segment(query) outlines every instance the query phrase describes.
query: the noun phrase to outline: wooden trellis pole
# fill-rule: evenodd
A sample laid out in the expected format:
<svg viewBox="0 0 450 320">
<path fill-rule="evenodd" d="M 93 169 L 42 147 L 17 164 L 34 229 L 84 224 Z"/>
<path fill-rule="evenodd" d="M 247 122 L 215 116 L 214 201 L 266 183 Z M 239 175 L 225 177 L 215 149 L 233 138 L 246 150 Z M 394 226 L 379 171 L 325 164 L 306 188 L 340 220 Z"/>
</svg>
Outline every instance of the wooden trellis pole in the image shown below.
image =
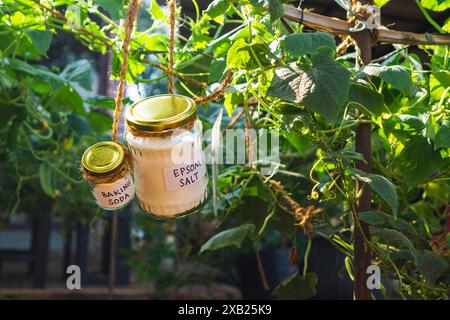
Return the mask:
<svg viewBox="0 0 450 320">
<path fill-rule="evenodd" d="M 360 56 L 363 63 L 366 64 L 370 63 L 372 59 L 372 54 L 371 49 L 374 44 L 371 33 L 368 29 L 357 32 L 349 31 L 352 26 L 349 22 L 309 12 L 303 11 L 289 5 L 283 5 L 284 9 L 284 13 L 283 18 L 303 24 L 307 26 L 318 30 L 327 31 L 333 34 L 340 34 L 351 35 L 355 40 L 360 51 Z M 354 299 L 359 300 L 365 300 L 370 299 L 370 293 L 367 287 L 367 268 L 371 263 L 371 255 L 367 247 L 365 246 L 364 237 L 369 237 L 368 227 L 365 223 L 361 222 L 361 228 L 354 227 L 354 267 L 355 271 L 354 292 Z M 377 29 L 377 37 L 378 43 L 420 45 L 418 44 L 438 45 L 450 45 L 450 35 L 436 34 L 422 34 L 384 29 Z M 361 124 L 356 127 L 355 138 L 355 150 L 363 155 L 367 163 L 360 161 L 356 161 L 356 167 L 368 173 L 371 173 L 371 124 Z M 361 195 L 356 206 L 356 213 L 366 211 L 370 211 L 371 203 L 371 192 L 369 186 L 361 183 L 357 181 L 356 192 L 362 189 Z M 359 0 L 363 4 L 372 4 L 371 0 Z"/>
</svg>

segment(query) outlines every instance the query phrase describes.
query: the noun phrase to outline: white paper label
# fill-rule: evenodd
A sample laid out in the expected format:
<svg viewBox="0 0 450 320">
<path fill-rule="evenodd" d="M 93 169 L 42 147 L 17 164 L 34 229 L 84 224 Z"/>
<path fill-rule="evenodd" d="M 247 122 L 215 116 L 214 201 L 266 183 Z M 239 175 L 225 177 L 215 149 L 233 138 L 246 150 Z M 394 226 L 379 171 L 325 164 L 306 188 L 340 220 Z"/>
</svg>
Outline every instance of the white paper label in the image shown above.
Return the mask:
<svg viewBox="0 0 450 320">
<path fill-rule="evenodd" d="M 163 168 L 164 179 L 167 192 L 168 191 L 176 191 L 190 186 L 199 182 L 205 176 L 206 172 L 206 167 L 204 161 L 198 160 L 194 162 L 189 164 L 184 164 L 168 168 Z"/>
<path fill-rule="evenodd" d="M 122 178 L 112 183 L 95 185 L 92 191 L 98 205 L 103 208 L 108 209 L 114 209 L 119 208 L 127 204 L 134 197 L 135 189 L 134 183 L 130 174 L 127 174 Z"/>
</svg>

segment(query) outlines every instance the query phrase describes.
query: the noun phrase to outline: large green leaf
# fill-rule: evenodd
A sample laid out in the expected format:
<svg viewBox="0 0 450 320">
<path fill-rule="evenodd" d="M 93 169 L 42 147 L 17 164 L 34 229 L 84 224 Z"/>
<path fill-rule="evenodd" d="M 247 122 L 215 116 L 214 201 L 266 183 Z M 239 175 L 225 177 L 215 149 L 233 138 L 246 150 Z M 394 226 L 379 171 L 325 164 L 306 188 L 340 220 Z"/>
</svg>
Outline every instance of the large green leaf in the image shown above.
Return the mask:
<svg viewBox="0 0 450 320">
<path fill-rule="evenodd" d="M 434 11 L 441 12 L 446 10 L 450 8 L 450 1 L 448 0 L 421 0 L 421 3 L 424 8 Z"/>
<path fill-rule="evenodd" d="M 369 184 L 372 190 L 374 191 L 389 205 L 395 215 L 397 213 L 399 204 L 397 192 L 395 186 L 388 180 L 384 177 L 380 175 L 374 174 L 369 175 L 370 180 Z"/>
<path fill-rule="evenodd" d="M 389 220 L 389 216 L 386 214 L 382 212 L 374 211 L 365 211 L 367 212 L 362 212 L 358 213 L 358 218 L 362 221 L 370 225 L 376 225 L 374 226 L 382 225 L 386 224 Z"/>
<path fill-rule="evenodd" d="M 225 230 L 217 234 L 207 241 L 201 248 L 200 253 L 209 250 L 216 250 L 225 247 L 231 246 L 235 246 L 239 248 L 244 240 L 247 236 L 251 236 L 255 230 L 255 226 L 252 224 L 244 224 L 237 227 Z"/>
<path fill-rule="evenodd" d="M 417 266 L 419 270 L 422 274 L 426 281 L 431 283 L 435 283 L 438 278 L 443 275 L 448 268 L 449 267 L 447 261 L 443 258 L 437 255 L 430 251 L 426 250 L 424 252 L 417 255 Z"/>
<path fill-rule="evenodd" d="M 373 234 L 379 237 L 385 242 L 388 244 L 401 248 L 405 248 L 409 250 L 410 251 L 412 255 L 416 257 L 417 253 L 411 241 L 402 233 L 396 230 L 392 229 L 374 229 Z"/>
<path fill-rule="evenodd" d="M 30 38 L 34 46 L 39 50 L 41 54 L 45 54 L 48 50 L 52 41 L 52 32 L 48 30 L 27 29 L 25 32 Z"/>
<path fill-rule="evenodd" d="M 308 299 L 316 295 L 317 275 L 313 273 L 307 273 L 305 277 L 304 277 L 297 272 L 286 279 L 275 289 L 273 293 L 274 297 L 278 299 L 289 300 L 303 300 Z"/>
<path fill-rule="evenodd" d="M 377 64 L 372 64 L 364 67 L 360 73 L 360 75 L 375 76 L 379 77 L 397 89 L 404 92 L 409 92 L 411 89 L 413 84 L 410 70 L 404 67 L 399 65 L 387 66 L 381 66 Z"/>
<path fill-rule="evenodd" d="M 439 167 L 442 159 L 440 152 L 434 150 L 433 146 L 428 141 L 426 138 L 420 136 L 416 136 L 409 141 L 396 159 L 399 166 L 399 170 L 404 180 L 408 185 L 409 188 L 413 188 L 428 178 L 433 173 L 435 169 Z"/>
<path fill-rule="evenodd" d="M 313 64 L 312 68 L 302 68 L 293 62 L 289 68 L 278 68 L 267 93 L 268 96 L 277 97 L 287 101 L 300 103 L 316 112 L 320 113 L 324 118 L 331 122 L 335 122 L 340 113 L 347 96 L 349 89 L 349 73 L 347 69 L 333 60 L 333 53 L 331 49 L 323 47 L 319 49 L 318 54 L 313 55 Z"/>
<path fill-rule="evenodd" d="M 329 47 L 335 51 L 336 49 L 336 44 L 334 38 L 331 34 L 324 32 L 314 32 L 312 33 L 298 33 L 289 35 L 285 37 L 281 42 L 287 52 L 289 52 L 292 56 L 297 57 L 304 55 L 309 54 L 315 53 L 320 47 L 324 46 Z"/>
<path fill-rule="evenodd" d="M 84 113 L 83 101 L 76 91 L 72 87 L 68 86 L 62 86 L 55 91 L 51 96 L 47 102 L 46 106 L 50 109 L 54 111 L 73 112 Z"/>
<path fill-rule="evenodd" d="M 83 59 L 84 60 L 79 60 L 74 62 L 70 64 L 61 72 L 60 76 L 64 79 L 72 83 L 76 83 L 82 87 L 87 90 L 92 90 L 91 81 L 91 66 L 88 61 Z"/>
<path fill-rule="evenodd" d="M 446 126 L 441 126 L 434 139 L 434 144 L 435 150 L 439 148 L 450 148 L 450 127 Z"/>
<path fill-rule="evenodd" d="M 354 103 L 361 111 L 370 116 L 374 115 L 377 116 L 381 115 L 381 113 L 385 111 L 384 102 L 384 96 L 372 89 L 364 85 L 360 84 L 352 84 L 349 91 L 348 98 L 348 103 Z"/>
<path fill-rule="evenodd" d="M 282 131 L 283 136 L 287 139 L 292 146 L 296 149 L 300 156 L 305 156 L 307 151 L 314 146 L 312 142 L 307 138 L 306 137 L 294 132 L 290 132 Z"/>
<path fill-rule="evenodd" d="M 353 177 L 358 180 L 369 184 L 373 191 L 375 191 L 391 208 L 394 214 L 396 214 L 398 210 L 398 205 L 399 205 L 397 192 L 395 186 L 388 180 L 384 177 L 380 175 L 376 174 L 368 174 L 360 169 L 351 168 L 350 172 Z"/>
</svg>

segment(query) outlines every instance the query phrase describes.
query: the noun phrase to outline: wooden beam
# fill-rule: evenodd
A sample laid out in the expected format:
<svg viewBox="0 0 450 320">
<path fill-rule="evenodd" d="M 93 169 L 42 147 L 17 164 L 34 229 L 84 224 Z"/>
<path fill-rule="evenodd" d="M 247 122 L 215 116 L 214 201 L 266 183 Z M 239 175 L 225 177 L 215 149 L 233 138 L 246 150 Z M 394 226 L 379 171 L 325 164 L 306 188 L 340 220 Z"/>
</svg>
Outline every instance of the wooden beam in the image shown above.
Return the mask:
<svg viewBox="0 0 450 320">
<path fill-rule="evenodd" d="M 283 4 L 284 12 L 283 17 L 289 20 L 305 24 L 305 25 L 315 29 L 326 31 L 333 33 L 350 35 L 354 33 L 350 31 L 351 25 L 346 21 L 336 18 L 332 18 L 311 12 L 303 11 L 303 21 L 302 18 L 302 13 L 296 8 L 290 5 Z M 379 43 L 397 44 L 420 45 L 418 44 L 439 45 L 450 45 L 450 34 L 435 34 L 406 32 L 387 29 L 378 29 L 378 39 Z"/>
</svg>

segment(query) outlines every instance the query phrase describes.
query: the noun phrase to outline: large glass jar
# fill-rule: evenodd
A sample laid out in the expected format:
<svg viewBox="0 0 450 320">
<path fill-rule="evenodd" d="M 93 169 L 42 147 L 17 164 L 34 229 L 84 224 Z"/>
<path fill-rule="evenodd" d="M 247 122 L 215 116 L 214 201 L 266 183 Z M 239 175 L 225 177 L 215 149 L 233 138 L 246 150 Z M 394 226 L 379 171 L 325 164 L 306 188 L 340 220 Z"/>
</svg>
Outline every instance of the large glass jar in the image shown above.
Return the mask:
<svg viewBox="0 0 450 320">
<path fill-rule="evenodd" d="M 127 131 L 126 137 L 133 164 L 137 198 L 142 209 L 157 217 L 168 219 L 184 215 L 196 211 L 204 204 L 208 194 L 208 178 L 204 153 L 202 149 L 202 123 L 197 117 L 196 105 L 194 101 L 186 96 L 174 95 L 160 95 L 146 98 L 135 103 L 126 112 Z"/>
</svg>

